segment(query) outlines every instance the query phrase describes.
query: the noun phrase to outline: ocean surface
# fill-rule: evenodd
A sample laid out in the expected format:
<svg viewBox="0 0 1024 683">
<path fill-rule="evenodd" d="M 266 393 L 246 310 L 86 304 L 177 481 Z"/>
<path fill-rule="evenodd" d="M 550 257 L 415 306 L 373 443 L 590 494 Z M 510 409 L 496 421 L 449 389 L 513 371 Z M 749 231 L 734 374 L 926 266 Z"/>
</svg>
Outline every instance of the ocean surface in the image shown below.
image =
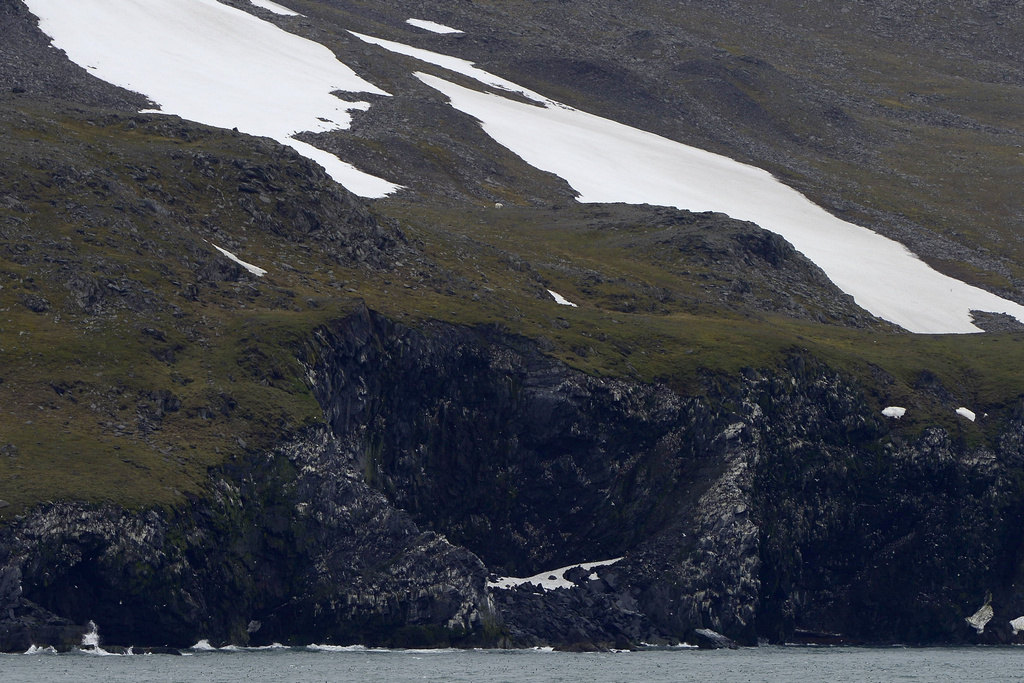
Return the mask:
<svg viewBox="0 0 1024 683">
<path fill-rule="evenodd" d="M 576 654 L 539 651 L 372 650 L 359 648 L 287 648 L 203 651 L 186 651 L 186 655 L 111 655 L 77 652 L 63 654 L 41 653 L 0 655 L 0 679 L 3 683 L 100 682 L 207 683 L 310 683 L 435 682 L 514 683 L 580 681 L 599 683 L 642 682 L 790 683 L 813 682 L 885 683 L 915 681 L 938 683 L 947 681 L 1000 682 L 1024 680 L 1024 648 L 1004 647 L 927 648 L 773 647 L 710 651 L 687 648 L 608 653 Z"/>
</svg>

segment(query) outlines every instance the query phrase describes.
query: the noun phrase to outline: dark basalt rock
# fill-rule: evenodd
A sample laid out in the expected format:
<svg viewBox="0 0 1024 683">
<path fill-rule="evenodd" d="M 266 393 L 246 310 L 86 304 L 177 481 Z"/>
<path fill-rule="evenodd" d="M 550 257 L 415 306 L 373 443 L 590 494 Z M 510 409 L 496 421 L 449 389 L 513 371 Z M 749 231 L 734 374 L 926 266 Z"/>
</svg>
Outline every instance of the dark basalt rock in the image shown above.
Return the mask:
<svg viewBox="0 0 1024 683">
<path fill-rule="evenodd" d="M 695 633 L 698 646 L 703 649 L 738 649 L 739 646 L 732 640 L 710 629 L 696 629 Z"/>
<path fill-rule="evenodd" d="M 5 649 L 19 650 L 26 642 L 69 646 L 94 619 L 108 644 L 187 647 L 203 637 L 215 643 L 325 642 L 415 646 L 467 644 L 604 648 L 699 639 L 705 629 L 741 644 L 792 640 L 807 632 L 836 634 L 860 642 L 1007 642 L 1010 619 L 1024 612 L 1024 600 L 1015 588 L 1021 545 L 1016 521 L 1024 517 L 1019 485 L 1024 449 L 1019 420 L 994 450 L 972 446 L 937 426 L 914 438 L 897 438 L 845 377 L 798 355 L 777 373 L 709 383 L 704 399 L 684 398 L 661 386 L 586 376 L 543 356 L 533 344 L 494 329 L 432 324 L 412 330 L 366 310 L 319 330 L 302 355 L 329 426 L 211 473 L 210 494 L 179 509 L 138 512 L 65 503 L 43 506 L 0 531 L 7 558 L 2 575 Z M 625 555 L 625 559 L 593 571 L 568 571 L 573 588 L 545 591 L 526 585 L 513 590 L 486 589 L 487 570 L 527 576 L 549 567 Z M 990 589 L 997 617 L 980 637 L 963 620 Z"/>
<path fill-rule="evenodd" d="M 66 651 L 81 643 L 85 629 L 69 620 L 60 617 L 23 598 L 22 575 L 19 567 L 8 564 L 0 570 L 0 652 L 25 652 L 34 644 L 41 643 L 52 646 L 61 651 Z"/>
<path fill-rule="evenodd" d="M 215 475 L 211 500 L 195 499 L 186 510 L 135 514 L 109 507 L 95 508 L 69 504 L 45 506 L 4 531 L 11 553 L 8 566 L 11 601 L 26 598 L 80 625 L 91 620 L 100 625 L 104 644 L 187 647 L 204 637 L 215 643 L 322 642 L 435 645 L 483 628 L 487 615 L 484 567 L 473 555 L 431 532 L 423 532 L 344 467 L 345 457 L 337 442 L 320 432 L 249 465 L 266 476 L 258 482 L 238 471 Z M 54 640 L 34 631 L 34 644 L 51 644 Z M 259 620 L 260 629 L 248 628 Z"/>
<path fill-rule="evenodd" d="M 799 639 L 806 633 L 841 634 L 845 642 L 1009 642 L 1009 620 L 1024 613 L 1024 597 L 1015 589 L 1020 573 L 1024 429 L 1016 417 L 996 448 L 977 447 L 936 426 L 913 438 L 892 435 L 852 381 L 799 355 L 771 376 L 750 372 L 736 380 L 709 379 L 704 399 L 684 398 L 661 386 L 586 376 L 545 357 L 530 343 L 493 329 L 431 324 L 415 331 L 366 310 L 319 330 L 302 354 L 329 426 L 211 472 L 210 493 L 180 509 L 137 512 L 64 503 L 41 507 L 0 531 L 4 648 L 17 651 L 27 644 L 74 645 L 88 619 L 99 624 L 107 644 L 186 647 L 205 637 L 218 644 L 331 642 L 398 646 L 551 644 L 573 648 L 625 648 L 641 643 L 700 641 L 707 630 L 740 644 Z M 552 566 L 625 555 L 624 560 L 595 570 L 567 572 L 572 588 L 545 591 L 527 584 L 511 591 L 486 588 L 488 570 L 527 576 Z M 996 617 L 980 637 L 964 622 L 989 590 Z"/>
</svg>

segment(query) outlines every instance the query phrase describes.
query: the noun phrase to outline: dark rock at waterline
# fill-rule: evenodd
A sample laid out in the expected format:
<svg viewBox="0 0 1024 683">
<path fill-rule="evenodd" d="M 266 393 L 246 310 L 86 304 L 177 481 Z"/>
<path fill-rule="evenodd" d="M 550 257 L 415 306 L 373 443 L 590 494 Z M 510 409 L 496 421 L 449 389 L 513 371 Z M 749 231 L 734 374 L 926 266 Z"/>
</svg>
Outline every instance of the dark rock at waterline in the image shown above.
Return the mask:
<svg viewBox="0 0 1024 683">
<path fill-rule="evenodd" d="M 739 646 L 732 640 L 725 636 L 710 629 L 701 628 L 694 631 L 698 647 L 705 649 L 738 649 Z"/>
<path fill-rule="evenodd" d="M 51 646 L 60 651 L 66 651 L 81 643 L 85 628 L 44 609 L 23 597 L 21 570 L 16 566 L 8 565 L 0 569 L 0 652 L 25 652 L 33 645 Z"/>
</svg>

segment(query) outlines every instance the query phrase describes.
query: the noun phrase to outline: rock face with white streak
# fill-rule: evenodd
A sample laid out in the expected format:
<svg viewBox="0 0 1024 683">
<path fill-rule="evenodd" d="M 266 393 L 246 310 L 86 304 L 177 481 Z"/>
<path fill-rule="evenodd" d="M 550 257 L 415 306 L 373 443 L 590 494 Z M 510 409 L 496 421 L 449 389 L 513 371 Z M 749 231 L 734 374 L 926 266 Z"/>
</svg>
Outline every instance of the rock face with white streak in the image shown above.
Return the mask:
<svg viewBox="0 0 1024 683">
<path fill-rule="evenodd" d="M 989 601 L 970 616 L 964 619 L 979 635 L 984 633 L 986 625 L 989 623 L 994 615 L 994 611 Z"/>
</svg>

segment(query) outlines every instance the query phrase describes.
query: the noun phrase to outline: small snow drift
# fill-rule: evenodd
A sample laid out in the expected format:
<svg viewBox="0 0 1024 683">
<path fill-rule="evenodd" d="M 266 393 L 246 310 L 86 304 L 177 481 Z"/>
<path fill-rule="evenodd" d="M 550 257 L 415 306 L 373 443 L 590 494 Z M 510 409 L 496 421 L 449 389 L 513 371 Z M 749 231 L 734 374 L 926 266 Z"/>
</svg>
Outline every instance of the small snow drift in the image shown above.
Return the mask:
<svg viewBox="0 0 1024 683">
<path fill-rule="evenodd" d="M 897 419 L 902 418 L 906 412 L 906 408 L 902 407 L 894 406 L 890 406 L 885 408 L 881 411 L 884 416 Z"/>
<path fill-rule="evenodd" d="M 216 245 L 211 243 L 214 248 L 216 249 L 229 259 L 240 265 L 254 275 L 261 277 L 268 272 L 266 270 L 242 260 L 232 253 Z"/>
<path fill-rule="evenodd" d="M 508 590 L 524 584 L 532 584 L 540 586 L 543 590 L 552 590 L 562 588 L 570 588 L 576 585 L 564 577 L 565 573 L 573 569 L 579 568 L 590 572 L 600 567 L 612 565 L 624 559 L 620 557 L 610 560 L 578 564 L 563 567 L 525 578 L 507 577 L 500 577 L 494 581 L 489 581 L 487 585 L 490 589 Z M 596 574 L 591 573 L 590 578 L 597 578 Z"/>
<path fill-rule="evenodd" d="M 967 419 L 973 423 L 976 419 L 976 413 L 970 410 L 965 407 L 958 407 L 955 412 L 959 415 Z"/>
<path fill-rule="evenodd" d="M 382 96 L 389 94 L 359 77 L 324 46 L 287 32 L 255 16 L 213 0 L 74 0 L 28 0 L 29 9 L 40 18 L 40 28 L 77 64 L 89 67 L 92 74 L 110 83 L 142 93 L 161 106 L 159 113 L 174 114 L 201 123 L 274 139 L 322 165 L 336 181 L 363 197 L 381 197 L 400 189 L 398 185 L 360 171 L 334 156 L 291 138 L 302 131 L 321 132 L 348 128 L 352 111 L 369 109 L 369 102 L 346 102 L 331 94 L 338 90 Z"/>
<path fill-rule="evenodd" d="M 299 13 L 269 0 L 250 0 L 250 3 L 255 6 L 283 16 L 304 16 Z"/>
<path fill-rule="evenodd" d="M 567 306 L 574 307 L 578 307 L 576 304 L 564 298 L 563 296 L 552 290 L 547 290 L 557 304 Z"/>
<path fill-rule="evenodd" d="M 415 27 L 435 33 L 442 34 L 454 34 L 463 33 L 463 31 L 438 23 L 432 21 L 412 18 L 406 20 L 407 23 Z"/>
<path fill-rule="evenodd" d="M 1010 621 L 1010 625 L 1013 631 L 1013 635 L 1017 635 L 1019 632 L 1024 631 L 1024 616 L 1022 616 L 1017 618 Z"/>
</svg>

